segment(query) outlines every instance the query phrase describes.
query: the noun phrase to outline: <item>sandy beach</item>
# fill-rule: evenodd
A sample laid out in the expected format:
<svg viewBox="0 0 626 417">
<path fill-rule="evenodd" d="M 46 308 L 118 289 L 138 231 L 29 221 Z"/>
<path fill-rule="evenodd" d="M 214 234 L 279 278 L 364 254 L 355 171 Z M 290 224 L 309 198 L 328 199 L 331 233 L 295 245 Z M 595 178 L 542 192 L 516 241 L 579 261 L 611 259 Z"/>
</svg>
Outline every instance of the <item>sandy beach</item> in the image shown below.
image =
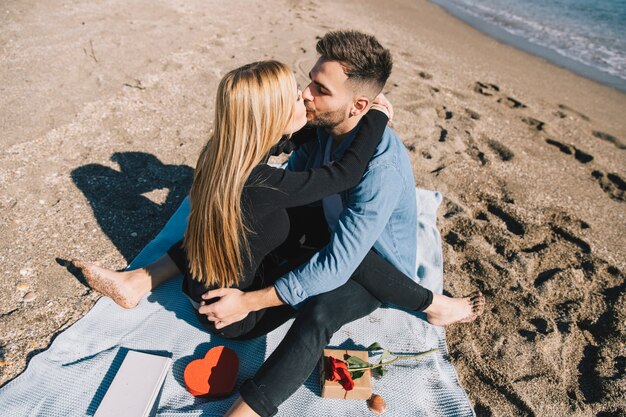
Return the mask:
<svg viewBox="0 0 626 417">
<path fill-rule="evenodd" d="M 460 296 L 478 286 L 488 298 L 489 308 L 476 324 L 450 327 L 447 332 L 452 360 L 478 416 L 616 416 L 626 414 L 626 291 L 626 117 L 626 95 L 483 35 L 426 0 L 362 1 L 291 0 L 159 2 L 106 0 L 27 3 L 11 0 L 0 5 L 0 124 L 3 144 L 0 154 L 0 260 L 0 386 L 22 373 L 31 357 L 47 348 L 56 335 L 81 318 L 99 297 L 67 270 L 64 262 L 76 256 L 110 268 L 123 269 L 154 236 L 185 197 L 199 150 L 208 137 L 216 85 L 225 71 L 251 61 L 271 58 L 292 64 L 301 87 L 306 85 L 310 68 L 316 60 L 315 40 L 330 29 L 355 28 L 375 35 L 394 55 L 394 70 L 384 92 L 395 106 L 394 128 L 407 145 L 418 187 L 440 190 L 445 197 L 438 217 L 443 243 L 446 293 Z"/>
</svg>

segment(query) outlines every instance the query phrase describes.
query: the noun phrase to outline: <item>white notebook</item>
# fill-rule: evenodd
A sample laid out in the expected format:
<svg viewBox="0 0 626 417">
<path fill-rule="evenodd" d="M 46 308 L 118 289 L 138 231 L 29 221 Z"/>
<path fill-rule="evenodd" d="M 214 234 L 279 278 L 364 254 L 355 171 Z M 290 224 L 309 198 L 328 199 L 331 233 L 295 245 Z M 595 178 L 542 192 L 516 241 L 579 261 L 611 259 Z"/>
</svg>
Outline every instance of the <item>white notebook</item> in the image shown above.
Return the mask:
<svg viewBox="0 0 626 417">
<path fill-rule="evenodd" d="M 155 400 L 162 386 L 171 362 L 171 358 L 129 350 L 97 410 L 94 417 L 148 417 L 154 405 Z"/>
</svg>

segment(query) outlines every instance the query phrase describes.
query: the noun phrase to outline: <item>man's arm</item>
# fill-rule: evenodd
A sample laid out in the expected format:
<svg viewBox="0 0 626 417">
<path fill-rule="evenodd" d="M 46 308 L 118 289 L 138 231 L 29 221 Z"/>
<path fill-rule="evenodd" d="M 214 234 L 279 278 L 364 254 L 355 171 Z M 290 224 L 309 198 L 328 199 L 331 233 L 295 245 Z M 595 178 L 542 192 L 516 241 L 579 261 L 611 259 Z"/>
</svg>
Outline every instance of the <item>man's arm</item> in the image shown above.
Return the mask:
<svg viewBox="0 0 626 417">
<path fill-rule="evenodd" d="M 396 167 L 390 164 L 381 164 L 368 171 L 360 183 L 351 191 L 348 205 L 341 214 L 335 232 L 331 235 L 329 244 L 318 252 L 307 262 L 276 281 L 275 286 L 278 297 L 294 307 L 309 297 L 335 289 L 345 283 L 372 247 L 386 226 L 401 194 L 403 186 L 403 180 Z"/>
<path fill-rule="evenodd" d="M 202 298 L 206 299 L 221 297 L 219 301 L 209 305 L 201 306 L 199 312 L 207 315 L 208 319 L 215 322 L 218 329 L 242 319 L 251 311 L 286 304 L 296 306 L 307 298 L 322 293 L 331 291 L 345 283 L 372 247 L 387 224 L 401 194 L 403 182 L 401 176 L 396 167 L 390 164 L 381 164 L 368 172 L 357 186 L 351 191 L 348 206 L 341 214 L 337 227 L 331 236 L 329 244 L 312 257 L 310 261 L 304 264 L 277 280 L 274 286 L 251 292 L 243 292 L 237 289 L 220 289 L 207 292 Z"/>
</svg>

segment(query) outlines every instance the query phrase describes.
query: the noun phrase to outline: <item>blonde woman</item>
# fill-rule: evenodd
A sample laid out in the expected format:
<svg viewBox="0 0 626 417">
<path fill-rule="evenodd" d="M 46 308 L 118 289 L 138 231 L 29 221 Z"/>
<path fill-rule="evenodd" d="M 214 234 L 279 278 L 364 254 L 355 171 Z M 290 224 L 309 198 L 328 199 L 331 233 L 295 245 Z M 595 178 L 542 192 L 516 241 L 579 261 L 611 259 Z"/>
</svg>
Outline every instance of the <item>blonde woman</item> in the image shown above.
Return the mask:
<svg viewBox="0 0 626 417">
<path fill-rule="evenodd" d="M 203 314 L 205 302 L 202 297 L 207 291 L 218 288 L 236 288 L 245 291 L 271 286 L 276 278 L 305 261 L 313 254 L 308 250 L 291 251 L 290 231 L 300 220 L 290 214 L 291 210 L 320 200 L 325 197 L 356 186 L 359 182 L 389 120 L 385 106 L 374 104 L 363 118 L 356 136 L 341 158 L 330 165 L 302 172 L 295 172 L 271 167 L 264 162 L 281 137 L 298 132 L 306 123 L 306 109 L 294 77 L 288 66 L 275 61 L 264 61 L 246 65 L 229 72 L 219 83 L 215 105 L 214 133 L 199 156 L 190 196 L 191 209 L 184 240 L 176 244 L 159 260 L 141 269 L 119 273 L 75 260 L 74 265 L 82 271 L 90 286 L 125 308 L 135 307 L 146 293 L 172 277 L 183 275 L 183 290 L 196 309 L 198 318 L 208 331 L 229 338 L 248 338 L 267 333 L 294 315 L 296 310 L 287 305 L 253 311 L 225 327 Z M 483 312 L 484 299 L 479 293 L 463 298 L 452 298 L 434 294 L 416 283 L 371 250 L 351 279 L 355 284 L 381 301 L 425 312 L 430 323 L 441 325 L 459 321 L 471 321 Z M 264 412 L 262 404 L 251 408 L 239 399 L 229 415 L 272 415 L 275 411 Z M 299 134 L 297 142 L 315 139 L 314 135 Z"/>
</svg>

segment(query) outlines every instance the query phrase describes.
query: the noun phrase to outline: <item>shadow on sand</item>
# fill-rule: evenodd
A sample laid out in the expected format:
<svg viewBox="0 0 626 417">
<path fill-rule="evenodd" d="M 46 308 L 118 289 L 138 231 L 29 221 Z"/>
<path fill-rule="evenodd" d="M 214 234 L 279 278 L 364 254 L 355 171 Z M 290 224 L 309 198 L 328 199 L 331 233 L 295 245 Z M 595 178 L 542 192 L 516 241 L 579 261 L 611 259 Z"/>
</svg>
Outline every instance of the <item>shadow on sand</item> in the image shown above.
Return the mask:
<svg viewBox="0 0 626 417">
<path fill-rule="evenodd" d="M 111 160 L 119 165 L 119 170 L 98 164 L 88 164 L 75 169 L 71 174 L 74 182 L 87 198 L 99 225 L 127 261 L 131 261 L 139 252 L 159 231 L 185 198 L 193 180 L 193 168 L 183 165 L 165 165 L 153 155 L 142 152 L 118 152 L 111 155 Z M 155 202 L 145 194 L 156 191 L 159 196 L 167 195 L 163 202 Z"/>
</svg>

